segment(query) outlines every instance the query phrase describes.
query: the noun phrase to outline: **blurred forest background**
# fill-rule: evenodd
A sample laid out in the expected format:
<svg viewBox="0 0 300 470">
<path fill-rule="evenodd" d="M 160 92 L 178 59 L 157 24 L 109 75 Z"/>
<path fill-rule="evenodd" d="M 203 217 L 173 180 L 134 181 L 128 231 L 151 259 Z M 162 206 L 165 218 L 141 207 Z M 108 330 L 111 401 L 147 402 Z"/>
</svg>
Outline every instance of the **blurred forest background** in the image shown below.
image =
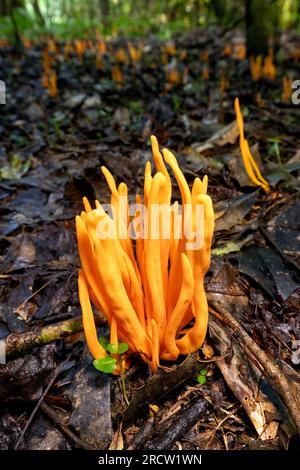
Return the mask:
<svg viewBox="0 0 300 470">
<path fill-rule="evenodd" d="M 18 33 L 31 39 L 50 34 L 61 40 L 77 37 L 94 37 L 97 30 L 107 38 L 123 35 L 128 36 L 143 36 L 155 35 L 163 39 L 168 39 L 176 33 L 180 33 L 198 27 L 216 25 L 226 27 L 231 27 L 245 20 L 248 36 L 254 27 L 256 40 L 263 46 L 264 42 L 264 35 L 271 35 L 276 31 L 284 29 L 293 29 L 300 30 L 300 0 L 165 0 L 160 1 L 148 0 L 78 0 L 0 0 L 0 39 L 15 39 Z"/>
</svg>

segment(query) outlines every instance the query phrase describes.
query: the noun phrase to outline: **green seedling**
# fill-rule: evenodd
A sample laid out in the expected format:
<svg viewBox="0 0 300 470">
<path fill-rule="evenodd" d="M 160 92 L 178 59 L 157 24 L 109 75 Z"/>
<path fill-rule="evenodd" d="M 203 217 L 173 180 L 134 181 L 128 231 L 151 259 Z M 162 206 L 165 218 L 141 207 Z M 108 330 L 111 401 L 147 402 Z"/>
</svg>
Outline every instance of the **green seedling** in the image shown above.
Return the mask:
<svg viewBox="0 0 300 470">
<path fill-rule="evenodd" d="M 114 343 L 109 343 L 109 340 L 105 337 L 100 337 L 99 342 L 101 345 L 109 355 L 104 358 L 94 360 L 93 363 L 94 367 L 98 370 L 105 373 L 113 373 L 120 365 L 121 373 L 122 389 L 125 402 L 129 406 L 129 402 L 126 389 L 125 382 L 124 354 L 128 351 L 129 348 L 127 343 L 120 343 L 122 342 Z M 117 358 L 113 356 L 118 356 Z"/>
<path fill-rule="evenodd" d="M 206 382 L 207 370 L 205 368 L 201 368 L 198 372 L 197 380 L 199 384 L 204 385 Z"/>
</svg>

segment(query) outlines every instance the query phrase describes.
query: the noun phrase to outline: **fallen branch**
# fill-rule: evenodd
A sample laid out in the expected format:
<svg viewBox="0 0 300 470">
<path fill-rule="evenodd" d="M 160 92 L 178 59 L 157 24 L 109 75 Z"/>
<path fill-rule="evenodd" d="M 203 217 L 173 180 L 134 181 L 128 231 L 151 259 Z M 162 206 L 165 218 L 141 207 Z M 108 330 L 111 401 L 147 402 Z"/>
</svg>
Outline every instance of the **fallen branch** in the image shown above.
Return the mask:
<svg viewBox="0 0 300 470">
<path fill-rule="evenodd" d="M 138 450 L 142 448 L 143 448 L 144 444 L 148 441 L 152 434 L 154 429 L 155 419 L 154 417 L 150 417 L 141 427 L 131 441 L 129 446 L 128 446 L 127 450 Z"/>
<path fill-rule="evenodd" d="M 20 445 L 21 444 L 26 433 L 35 416 L 41 405 L 45 397 L 48 393 L 51 388 L 58 377 L 66 368 L 69 362 L 72 353 L 71 353 L 64 362 L 61 363 L 53 372 L 50 377 L 49 382 L 47 386 L 43 392 L 41 396 L 30 415 L 30 416 L 25 425 L 25 426 L 22 431 L 20 436 L 17 441 L 15 445 L 14 450 L 17 450 Z"/>
<path fill-rule="evenodd" d="M 268 357 L 266 353 L 262 350 L 259 347 L 234 317 L 217 302 L 210 302 L 217 311 L 212 308 L 209 310 L 212 315 L 222 322 L 232 330 L 234 336 L 238 338 L 243 346 L 244 350 L 246 347 L 255 358 L 261 366 L 270 382 L 275 386 L 280 396 L 289 412 L 292 419 L 295 424 L 298 433 L 300 436 L 300 405 L 298 396 L 298 392 L 295 385 L 288 380 L 286 376 L 282 371 L 275 363 L 272 359 Z"/>
<path fill-rule="evenodd" d="M 201 396 L 196 396 L 188 405 L 182 408 L 179 412 L 175 414 L 171 424 L 165 432 L 163 425 L 161 432 L 159 425 L 156 430 L 158 432 L 159 436 L 155 438 L 152 442 L 145 446 L 145 449 L 150 450 L 163 450 L 167 449 L 170 450 L 176 441 L 180 440 L 199 420 L 199 419 L 207 414 L 209 410 L 209 403 Z"/>
<path fill-rule="evenodd" d="M 35 348 L 40 347 L 57 340 L 62 339 L 79 332 L 83 330 L 82 320 L 80 316 L 57 323 L 24 333 L 19 334 L 13 333 L 7 336 L 5 340 L 6 356 L 8 360 L 26 354 Z"/>
<path fill-rule="evenodd" d="M 129 406 L 125 411 L 123 417 L 123 427 L 125 429 L 142 414 L 148 412 L 148 407 L 147 405 L 155 403 L 162 399 L 176 388 L 186 382 L 191 377 L 196 374 L 197 369 L 199 366 L 199 361 L 194 356 L 190 355 L 178 366 L 169 371 L 164 368 L 159 368 L 156 372 L 148 381 L 145 386 L 135 392 L 134 393 Z"/>
<path fill-rule="evenodd" d="M 60 417 L 58 413 L 56 413 L 54 409 L 43 402 L 42 404 L 41 402 L 41 409 L 43 412 L 56 426 L 68 439 L 72 441 L 72 442 L 75 446 L 77 448 L 88 450 L 95 450 L 95 448 L 91 446 L 89 446 L 80 440 L 69 428 L 66 424 Z"/>
</svg>

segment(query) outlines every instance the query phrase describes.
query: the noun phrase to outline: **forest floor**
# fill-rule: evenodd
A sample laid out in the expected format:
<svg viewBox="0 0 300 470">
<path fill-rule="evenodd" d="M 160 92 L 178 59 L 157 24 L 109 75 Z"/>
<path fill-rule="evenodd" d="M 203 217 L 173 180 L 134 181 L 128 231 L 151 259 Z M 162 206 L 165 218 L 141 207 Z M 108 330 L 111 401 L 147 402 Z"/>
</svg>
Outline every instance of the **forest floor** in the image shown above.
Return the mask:
<svg viewBox="0 0 300 470">
<path fill-rule="evenodd" d="M 300 79 L 299 38 L 285 37 L 275 78 L 251 79 L 248 60 L 236 57 L 243 54 L 239 34 L 203 31 L 176 38 L 176 48 L 156 41 L 144 41 L 142 58 L 128 60 L 127 43 L 120 39 L 110 44 L 96 67 L 95 53 L 91 45 L 85 50 L 82 64 L 74 50 L 67 61 L 63 53 L 63 45 L 49 53 L 57 78 L 58 95 L 52 98 L 42 84 L 44 47 L 35 45 L 20 52 L 7 45 L 0 49 L 1 78 L 6 82 L 6 105 L 0 105 L 0 339 L 13 334 L 7 365 L 0 365 L 0 448 L 32 449 L 109 448 L 114 449 L 277 449 L 295 445 L 297 404 L 289 403 L 289 391 L 299 396 L 300 284 L 300 200 L 300 107 L 283 98 L 283 78 Z M 135 357 L 124 379 L 130 404 L 126 406 L 120 378 L 100 373 L 94 368 L 84 342 L 77 290 L 78 257 L 74 218 L 82 209 L 82 197 L 108 203 L 109 191 L 99 168 L 104 164 L 119 182 L 126 181 L 132 199 L 142 187 L 145 163 L 151 157 L 150 134 L 156 135 L 160 144 L 174 151 L 188 181 L 208 174 L 210 194 L 214 203 L 216 220 L 211 267 L 206 277 L 206 290 L 211 310 L 208 337 L 198 354 L 163 366 L 152 378 L 146 365 Z M 238 95 L 243 110 L 246 132 L 254 155 L 271 187 L 268 194 L 250 182 L 242 162 L 233 102 Z M 42 328 L 59 324 L 56 341 L 33 346 L 30 335 L 39 335 Z M 61 327 L 70 319 L 68 332 Z M 180 195 L 174 184 L 175 197 Z M 24 336 L 27 347 L 21 347 Z"/>
</svg>

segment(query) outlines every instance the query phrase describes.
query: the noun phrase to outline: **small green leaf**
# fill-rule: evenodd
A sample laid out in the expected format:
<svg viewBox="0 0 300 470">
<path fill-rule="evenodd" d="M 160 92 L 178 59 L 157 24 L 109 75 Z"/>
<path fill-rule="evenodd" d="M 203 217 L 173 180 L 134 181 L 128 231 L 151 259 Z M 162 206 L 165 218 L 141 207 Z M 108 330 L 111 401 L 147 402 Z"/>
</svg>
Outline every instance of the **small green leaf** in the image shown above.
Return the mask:
<svg viewBox="0 0 300 470">
<path fill-rule="evenodd" d="M 127 343 L 119 343 L 118 350 L 118 354 L 121 354 L 119 355 L 123 354 L 128 351 L 129 347 Z"/>
<path fill-rule="evenodd" d="M 105 351 L 109 350 L 107 349 L 109 342 L 108 338 L 107 338 L 103 336 L 104 337 L 99 337 L 98 339 L 100 344 L 105 350 Z"/>
<path fill-rule="evenodd" d="M 118 344 L 114 343 L 109 343 L 107 346 L 107 350 L 112 354 L 117 354 L 118 350 Z"/>
<path fill-rule="evenodd" d="M 197 379 L 198 383 L 202 385 L 205 384 L 206 380 L 206 377 L 202 375 L 198 375 Z"/>
<path fill-rule="evenodd" d="M 206 376 L 207 374 L 207 370 L 205 368 L 201 368 L 199 371 L 199 374 L 203 376 Z"/>
<path fill-rule="evenodd" d="M 116 368 L 116 359 L 111 357 L 106 357 L 104 358 L 98 359 L 93 361 L 93 364 L 96 369 L 102 372 L 107 373 L 112 373 Z"/>
</svg>

